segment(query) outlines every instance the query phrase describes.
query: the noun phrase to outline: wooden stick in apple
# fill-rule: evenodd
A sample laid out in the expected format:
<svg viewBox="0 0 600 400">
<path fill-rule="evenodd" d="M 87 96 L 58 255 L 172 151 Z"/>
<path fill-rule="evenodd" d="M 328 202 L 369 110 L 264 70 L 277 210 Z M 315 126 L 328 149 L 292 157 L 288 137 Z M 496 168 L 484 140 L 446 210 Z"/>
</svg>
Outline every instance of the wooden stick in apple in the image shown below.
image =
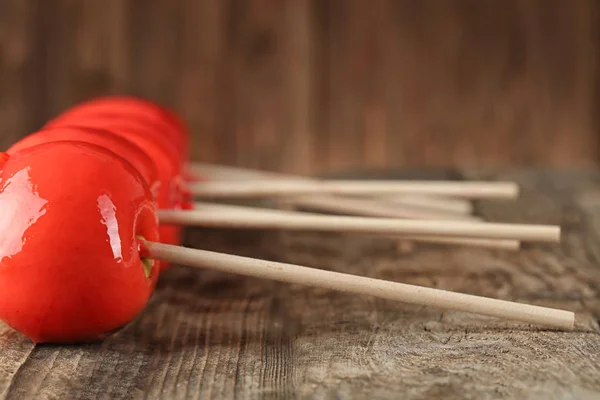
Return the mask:
<svg viewBox="0 0 600 400">
<path fill-rule="evenodd" d="M 141 246 L 140 254 L 144 257 L 192 267 L 197 267 L 259 278 L 323 288 L 403 302 L 477 314 L 568 330 L 573 330 L 575 316 L 573 312 L 482 297 L 436 289 L 311 268 L 290 264 L 255 259 L 140 240 Z"/>
<path fill-rule="evenodd" d="M 285 211 L 252 207 L 236 206 L 208 203 L 195 203 L 196 212 L 191 212 L 175 210 L 165 210 L 159 211 L 161 221 L 176 224 L 215 227 L 213 217 L 203 218 L 207 214 L 218 214 L 227 220 L 226 227 L 236 227 L 240 225 L 246 228 L 277 228 L 278 224 L 274 222 L 281 215 L 290 216 L 294 220 L 302 219 L 307 216 L 319 216 L 321 221 L 327 222 L 330 217 L 316 214 Z M 458 237 L 448 237 L 432 235 L 405 235 L 399 237 L 405 240 L 409 239 L 412 241 L 450 245 L 467 246 L 507 250 L 519 250 L 520 244 L 519 240 Z M 336 225 L 331 224 L 328 231 L 334 232 L 339 230 Z M 285 229 L 301 229 L 294 226 L 292 221 L 292 225 L 285 225 Z M 388 233 L 369 232 L 373 234 L 392 236 Z M 369 218 L 369 220 L 384 221 L 384 219 L 376 218 Z M 281 220 L 279 224 L 285 224 Z M 320 229 L 327 230 L 325 227 Z"/>
<path fill-rule="evenodd" d="M 318 231 L 334 231 L 350 233 L 361 233 L 387 235 L 451 237 L 501 239 L 546 242 L 558 242 L 560 238 L 560 226 L 453 221 L 445 220 L 420 220 L 390 219 L 323 215 L 276 210 L 256 209 L 250 212 L 246 207 L 203 204 L 198 204 L 195 210 L 159 210 L 158 214 L 161 223 L 215 227 L 242 228 L 283 229 Z"/>
</svg>

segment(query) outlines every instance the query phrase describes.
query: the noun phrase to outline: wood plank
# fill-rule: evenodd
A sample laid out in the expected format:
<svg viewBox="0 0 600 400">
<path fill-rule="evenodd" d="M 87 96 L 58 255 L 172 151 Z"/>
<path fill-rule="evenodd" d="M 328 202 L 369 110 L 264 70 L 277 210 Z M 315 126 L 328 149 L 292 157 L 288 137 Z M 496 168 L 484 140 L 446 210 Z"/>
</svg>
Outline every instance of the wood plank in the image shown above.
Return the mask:
<svg viewBox="0 0 600 400">
<path fill-rule="evenodd" d="M 183 29 L 181 21 L 184 11 L 183 7 L 184 3 L 180 1 L 160 0 L 154 1 L 151 7 L 143 0 L 132 0 L 127 14 L 128 18 L 126 23 L 129 30 L 126 34 L 129 39 L 120 45 L 127 46 L 132 55 L 130 61 L 132 88 L 132 94 L 144 97 L 170 107 L 176 106 L 177 94 L 177 86 L 175 82 L 180 78 L 174 74 L 181 62 Z"/>
<path fill-rule="evenodd" d="M 364 21 L 364 31 L 362 40 L 359 44 L 363 46 L 362 53 L 365 78 L 360 79 L 364 99 L 362 115 L 364 142 L 364 165 L 368 168 L 380 168 L 386 166 L 389 162 L 387 158 L 388 135 L 387 122 L 390 113 L 386 111 L 385 88 L 388 83 L 384 77 L 384 63 L 386 50 L 384 46 L 386 30 L 384 26 L 387 20 L 386 13 L 387 0 L 377 0 L 372 2 L 371 6 L 367 9 L 362 17 Z"/>
<path fill-rule="evenodd" d="M 180 79 L 175 81 L 179 84 L 178 110 L 190 129 L 190 143 L 193 159 L 204 162 L 215 163 L 219 162 L 219 133 L 218 108 L 220 104 L 217 100 L 222 89 L 223 77 L 220 70 L 223 66 L 225 33 L 226 2 L 215 0 L 205 0 L 193 2 L 187 2 L 183 12 L 183 29 L 181 71 Z"/>
<path fill-rule="evenodd" d="M 270 0 L 254 0 L 246 2 L 232 2 L 232 16 L 228 22 L 230 31 L 230 60 L 234 74 L 230 79 L 234 79 L 232 105 L 222 105 L 227 107 L 223 112 L 225 118 L 232 118 L 225 114 L 229 107 L 234 107 L 235 140 L 230 151 L 234 152 L 237 165 L 242 165 L 269 170 L 277 169 L 282 163 L 280 151 L 285 137 L 283 130 L 284 124 L 282 116 L 285 112 L 282 89 L 283 79 L 283 63 L 282 35 L 284 24 L 282 13 L 285 8 L 285 2 Z"/>
<path fill-rule="evenodd" d="M 305 264 L 309 266 L 572 310 L 578 313 L 575 332 L 561 332 L 474 315 L 403 304 L 323 290 L 176 267 L 164 275 L 148 308 L 136 321 L 100 344 L 81 346 L 38 346 L 30 355 L 28 342 L 15 333 L 0 335 L 0 365 L 8 369 L 8 378 L 0 379 L 0 393 L 7 392 L 6 398 L 179 398 L 394 397 L 401 392 L 405 398 L 478 398 L 490 396 L 505 398 L 594 398 L 600 396 L 600 329 L 597 322 L 600 315 L 600 192 L 598 171 L 569 172 L 520 170 L 504 171 L 465 170 L 466 179 L 514 180 L 523 187 L 522 197 L 509 205 L 499 201 L 478 202 L 478 213 L 493 221 L 560 224 L 565 232 L 561 245 L 528 245 L 518 253 L 481 249 L 448 248 L 425 244 L 408 251 L 397 249 L 393 239 L 329 234 L 209 230 L 188 230 L 186 245 L 247 256 Z"/>
<path fill-rule="evenodd" d="M 328 1 L 320 0 L 314 0 L 312 5 L 313 13 L 314 40 L 312 44 L 313 48 L 313 63 L 314 73 L 312 77 L 313 102 L 313 114 L 314 130 L 312 133 L 314 172 L 319 173 L 329 170 L 329 161 L 330 145 L 329 134 L 331 122 L 330 104 L 331 100 L 330 79 L 330 61 L 329 52 L 331 36 L 331 8 Z"/>
<path fill-rule="evenodd" d="M 557 142 L 551 148 L 562 155 L 552 154 L 551 159 L 584 164 L 595 158 L 596 146 L 595 135 L 567 136 L 566 130 L 581 132 L 594 130 L 588 105 L 593 97 L 590 86 L 581 83 L 590 78 L 590 69 L 597 61 L 594 57 L 590 20 L 583 14 L 593 9 L 593 5 L 585 0 L 574 2 L 566 10 L 560 2 L 553 3 L 514 0 L 492 5 L 485 2 L 452 1 L 441 3 L 390 2 L 390 22 L 381 26 L 387 31 L 385 75 L 390 84 L 387 107 L 393 136 L 389 149 L 400 163 L 419 165 L 494 165 L 544 163 L 549 154 L 545 148 L 549 140 Z M 581 153 L 579 161 L 566 154 Z M 578 110 L 567 111 L 571 104 Z"/>
<path fill-rule="evenodd" d="M 556 136 L 551 146 L 553 150 L 552 159 L 556 160 L 556 165 L 591 165 L 598 157 L 597 149 L 600 142 L 597 134 L 573 140 L 572 132 L 594 129 L 594 115 L 597 111 L 597 106 L 594 102 L 596 91 L 593 85 L 588 84 L 598 79 L 597 67 L 599 62 L 597 54 L 598 44 L 593 36 L 597 25 L 595 18 L 589 16 L 598 8 L 598 3 L 590 0 L 582 0 L 565 10 L 560 7 L 555 7 L 551 17 L 542 18 L 543 31 L 542 35 L 550 63 L 556 66 L 550 72 L 546 84 L 554 89 L 551 97 L 555 100 L 553 112 L 561 114 L 556 123 L 547 122 L 546 131 L 555 126 Z M 542 131 L 532 139 L 540 142 L 547 137 Z M 557 34 L 556 27 L 559 23 L 564 34 Z M 567 62 L 567 60 L 577 60 L 577 62 Z"/>
<path fill-rule="evenodd" d="M 67 50 L 69 54 L 71 73 L 68 83 L 72 90 L 68 105 L 70 106 L 97 96 L 102 96 L 113 93 L 127 92 L 128 86 L 128 65 L 129 39 L 126 34 L 126 11 L 127 1 L 110 1 L 108 2 L 75 2 L 72 14 L 77 17 L 71 33 L 77 32 L 72 39 L 72 46 Z"/>
<path fill-rule="evenodd" d="M 6 398 L 8 390 L 12 387 L 15 376 L 23 365 L 34 348 L 34 346 L 28 339 L 16 332 L 6 325 L 0 322 L 0 398 Z"/>
<path fill-rule="evenodd" d="M 301 296 L 290 289 L 288 307 L 299 312 L 292 317 L 303 321 L 302 333 L 295 340 L 296 381 L 299 395 L 351 397 L 394 397 L 398 392 L 407 398 L 456 397 L 484 397 L 492 393 L 499 397 L 593 398 L 599 391 L 596 365 L 599 342 L 597 319 L 599 307 L 597 282 L 600 276 L 596 260 L 596 226 L 599 193 L 590 174 L 585 179 L 576 174 L 530 174 L 526 172 L 478 174 L 471 172 L 470 177 L 516 180 L 526 188 L 524 198 L 509 207 L 500 202 L 481 203 L 479 212 L 493 219 L 537 223 L 560 223 L 567 231 L 564 245 L 557 247 L 530 246 L 516 254 L 458 249 L 444 251 L 425 245 L 408 254 L 397 254 L 381 240 L 374 240 L 367 244 L 361 239 L 288 235 L 285 260 L 321 267 L 477 294 L 569 308 L 580 312 L 577 333 L 549 332 L 463 314 L 416 307 L 405 307 L 366 298 L 360 299 L 310 289 Z M 370 267 L 365 268 L 364 256 L 368 253 L 377 255 Z M 588 230 L 584 221 L 591 219 L 594 227 Z"/>
<path fill-rule="evenodd" d="M 282 65 L 284 78 L 283 87 L 283 101 L 286 105 L 283 120 L 283 130 L 280 134 L 286 138 L 282 143 L 280 172 L 292 172 L 303 175 L 309 175 L 315 172 L 314 155 L 313 151 L 316 146 L 314 140 L 315 118 L 314 120 L 315 108 L 313 104 L 314 56 L 316 39 L 313 24 L 314 3 L 310 0 L 285 1 L 283 20 L 282 39 L 283 56 Z"/>
<path fill-rule="evenodd" d="M 44 88 L 43 106 L 41 118 L 44 124 L 50 119 L 74 104 L 77 86 L 73 77 L 77 74 L 76 59 L 77 55 L 75 51 L 76 37 L 73 33 L 77 31 L 79 4 L 73 0 L 59 0 L 50 6 L 45 2 L 38 3 L 39 10 L 36 21 L 43 29 L 35 33 L 41 36 L 36 39 L 41 41 L 44 57 L 40 62 L 39 67 L 42 71 Z"/>
<path fill-rule="evenodd" d="M 130 14 L 132 12 L 131 0 L 120 0 L 100 3 L 106 7 L 106 14 L 107 18 L 106 22 L 103 26 L 106 37 L 104 41 L 107 53 L 105 63 L 106 75 L 108 75 L 107 82 L 109 86 L 106 90 L 110 93 L 123 94 L 128 94 L 133 92 L 133 87 L 132 79 L 136 72 L 131 69 L 132 59 L 132 47 L 129 26 Z M 110 25 L 110 29 L 105 28 Z"/>
<path fill-rule="evenodd" d="M 376 0 L 371 2 L 254 0 L 249 2 L 202 0 L 159 1 L 149 5 L 138 0 L 98 2 L 59 0 L 53 3 L 9 0 L 2 2 L 1 56 L 0 143 L 5 147 L 77 101 L 103 93 L 128 93 L 143 96 L 175 108 L 192 124 L 192 155 L 201 160 L 298 173 L 325 172 L 355 167 L 540 164 L 583 165 L 598 163 L 597 74 L 599 40 L 593 18 L 599 8 L 593 0 L 575 0 L 570 3 L 518 0 L 497 3 L 457 0 L 442 2 Z"/>
<path fill-rule="evenodd" d="M 328 162 L 328 169 L 353 168 L 363 163 L 364 137 L 363 133 L 362 114 L 363 100 L 359 88 L 361 80 L 365 78 L 364 59 L 364 46 L 356 45 L 355 41 L 360 41 L 364 35 L 363 9 L 359 0 L 348 1 L 330 0 L 329 5 L 330 9 L 328 15 L 330 19 L 328 62 L 329 88 L 330 92 L 329 103 Z"/>
<path fill-rule="evenodd" d="M 421 65 L 424 50 L 431 52 L 431 58 L 438 55 L 427 47 L 431 45 L 423 37 L 421 23 L 423 12 L 423 3 L 389 0 L 383 4 L 385 15 L 381 25 L 383 46 L 385 50 L 383 56 L 382 79 L 385 83 L 383 94 L 385 99 L 384 107 L 385 123 L 390 133 L 387 138 L 387 158 L 391 165 L 413 165 L 416 159 L 420 159 L 428 165 L 446 162 L 442 159 L 447 144 L 432 140 L 431 136 L 440 129 L 440 123 L 428 116 L 427 103 L 430 91 L 425 87 L 420 78 L 421 71 L 427 69 L 427 77 L 425 84 L 434 78 L 432 70 L 438 62 L 426 56 L 427 62 Z M 434 16 L 429 15 L 435 21 Z"/>
<path fill-rule="evenodd" d="M 219 28 L 223 35 L 221 51 L 216 79 L 219 86 L 215 99 L 215 107 L 217 116 L 216 139 L 218 152 L 217 159 L 219 164 L 236 165 L 237 161 L 237 147 L 236 124 L 239 112 L 239 106 L 236 101 L 236 89 L 239 85 L 239 74 L 237 70 L 238 62 L 236 58 L 236 52 L 232 51 L 235 45 L 235 37 L 241 16 L 239 3 L 230 0 L 222 2 L 223 12 L 223 26 Z"/>
<path fill-rule="evenodd" d="M 32 94 L 43 95 L 36 86 L 39 82 L 37 71 L 30 66 L 38 60 L 33 47 L 33 41 L 35 26 L 35 5 L 28 1 L 9 0 L 0 4 L 0 86 L 1 90 L 0 102 L 0 151 L 7 148 L 27 133 L 37 128 L 38 119 L 31 115 L 29 107 L 40 105 L 38 100 L 33 105 L 29 103 Z"/>
</svg>

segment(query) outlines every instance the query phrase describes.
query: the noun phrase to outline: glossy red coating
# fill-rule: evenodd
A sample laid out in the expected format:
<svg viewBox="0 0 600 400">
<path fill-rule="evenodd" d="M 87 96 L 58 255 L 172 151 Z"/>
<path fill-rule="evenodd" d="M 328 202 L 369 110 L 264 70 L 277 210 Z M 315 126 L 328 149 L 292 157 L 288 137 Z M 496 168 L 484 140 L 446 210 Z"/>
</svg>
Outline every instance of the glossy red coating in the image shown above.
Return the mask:
<svg viewBox="0 0 600 400">
<path fill-rule="evenodd" d="M 191 207 L 190 196 L 177 172 L 176 167 L 161 145 L 155 141 L 148 135 L 144 134 L 143 130 L 131 128 L 116 129 L 112 131 L 116 134 L 132 142 L 142 149 L 154 162 L 158 171 L 160 183 L 160 189 L 157 199 L 158 207 L 162 209 L 186 209 Z M 180 245 L 181 243 L 182 228 L 178 225 L 160 225 L 160 242 L 169 244 Z M 70 126 L 74 128 L 82 127 L 103 128 L 105 121 L 101 119 L 86 118 L 73 123 L 67 120 L 63 121 L 65 127 Z M 168 263 L 161 263 L 160 267 L 162 271 L 168 267 Z M 57 121 L 54 127 L 57 128 L 61 126 Z M 70 125 L 75 124 L 81 125 Z"/>
<path fill-rule="evenodd" d="M 177 162 L 170 154 L 167 146 L 154 140 L 152 136 L 146 134 L 148 130 L 139 126 L 134 122 L 122 121 L 118 124 L 107 121 L 103 118 L 88 117 L 79 119 L 56 121 L 53 127 L 83 127 L 103 129 L 108 129 L 118 135 L 134 143 L 144 151 L 155 163 L 162 184 L 167 190 L 164 195 L 164 203 L 158 204 L 162 208 L 181 208 L 186 200 L 183 196 L 180 190 L 180 186 L 174 182 L 178 182 L 179 170 L 179 166 Z"/>
<path fill-rule="evenodd" d="M 151 190 L 156 199 L 159 195 L 160 183 L 158 177 L 157 168 L 152 159 L 138 146 L 132 142 L 118 135 L 106 130 L 93 128 L 77 127 L 50 127 L 29 135 L 17 142 L 7 150 L 8 155 L 40 144 L 58 141 L 80 141 L 104 147 L 118 155 L 129 162 L 140 172 L 151 189 Z"/>
<path fill-rule="evenodd" d="M 33 147 L 14 153 L 4 162 L 0 176 L 0 230 L 3 236 L 0 242 L 0 319 L 36 342 L 73 343 L 100 339 L 133 320 L 147 304 L 156 283 L 158 272 L 155 262 L 147 277 L 140 257 L 136 237 L 140 235 L 151 241 L 158 240 L 158 223 L 150 191 L 138 171 L 116 154 L 101 147 L 79 142 L 54 142 Z"/>
<path fill-rule="evenodd" d="M 169 158 L 174 169 L 178 175 L 183 168 L 183 160 L 174 143 L 155 126 L 151 122 L 145 121 L 140 121 L 134 118 L 121 115 L 110 115 L 97 113 L 93 114 L 89 109 L 87 113 L 68 113 L 58 117 L 46 124 L 46 128 L 51 127 L 70 125 L 88 126 L 103 129 L 107 129 L 117 133 L 124 130 L 135 132 L 137 135 L 144 136 L 144 139 L 154 141 L 159 149 Z"/>
<path fill-rule="evenodd" d="M 72 116 L 101 115 L 115 117 L 121 116 L 131 120 L 144 121 L 145 125 L 150 123 L 155 126 L 166 139 L 175 144 L 181 161 L 188 158 L 189 140 L 187 130 L 183 122 L 179 119 L 175 113 L 162 106 L 148 100 L 134 97 L 121 95 L 121 96 L 114 95 L 112 96 L 105 96 L 96 98 L 80 103 L 61 114 L 58 118 L 66 118 Z"/>
</svg>

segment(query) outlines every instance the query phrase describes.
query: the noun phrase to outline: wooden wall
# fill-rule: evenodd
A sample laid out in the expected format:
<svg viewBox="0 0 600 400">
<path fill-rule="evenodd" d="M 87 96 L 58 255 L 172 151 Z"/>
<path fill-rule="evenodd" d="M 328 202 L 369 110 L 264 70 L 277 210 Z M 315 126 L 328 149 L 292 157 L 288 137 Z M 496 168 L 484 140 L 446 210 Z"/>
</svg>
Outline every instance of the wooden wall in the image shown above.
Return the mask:
<svg viewBox="0 0 600 400">
<path fill-rule="evenodd" d="M 302 173 L 350 168 L 410 165 L 476 165 L 539 164 L 569 165 L 595 163 L 599 158 L 597 110 L 598 10 L 593 0 L 310 0 L 103 0 L 0 0 L 0 143 L 3 148 L 21 136 L 40 127 L 44 121 L 78 101 L 105 93 L 127 93 L 144 96 L 171 106 L 185 117 L 193 134 L 193 157 L 199 160 Z"/>
</svg>

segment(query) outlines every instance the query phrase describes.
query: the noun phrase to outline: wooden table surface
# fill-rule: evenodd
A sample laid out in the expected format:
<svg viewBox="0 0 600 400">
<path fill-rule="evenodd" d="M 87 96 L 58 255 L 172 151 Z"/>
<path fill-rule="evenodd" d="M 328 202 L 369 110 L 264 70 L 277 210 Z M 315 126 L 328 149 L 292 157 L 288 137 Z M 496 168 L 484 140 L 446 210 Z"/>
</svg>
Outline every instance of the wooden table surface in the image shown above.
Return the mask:
<svg viewBox="0 0 600 400">
<path fill-rule="evenodd" d="M 475 294 L 573 310 L 578 313 L 575 332 L 561 332 L 470 314 L 409 305 L 317 289 L 178 267 L 165 274 L 146 311 L 134 322 L 102 343 L 79 346 L 33 346 L 26 338 L 0 325 L 0 397 L 13 399 L 36 398 L 112 398 L 416 398 L 493 398 L 576 399 L 600 398 L 600 183 L 600 172 L 522 171 L 494 172 L 462 172 L 469 179 L 511 179 L 523 185 L 522 197 L 514 202 L 489 201 L 477 203 L 477 212 L 492 221 L 561 224 L 564 236 L 560 245 L 528 245 L 518 252 L 417 244 L 413 249 L 400 248 L 393 239 L 331 234 L 209 230 L 189 230 L 187 245 Z"/>
</svg>

